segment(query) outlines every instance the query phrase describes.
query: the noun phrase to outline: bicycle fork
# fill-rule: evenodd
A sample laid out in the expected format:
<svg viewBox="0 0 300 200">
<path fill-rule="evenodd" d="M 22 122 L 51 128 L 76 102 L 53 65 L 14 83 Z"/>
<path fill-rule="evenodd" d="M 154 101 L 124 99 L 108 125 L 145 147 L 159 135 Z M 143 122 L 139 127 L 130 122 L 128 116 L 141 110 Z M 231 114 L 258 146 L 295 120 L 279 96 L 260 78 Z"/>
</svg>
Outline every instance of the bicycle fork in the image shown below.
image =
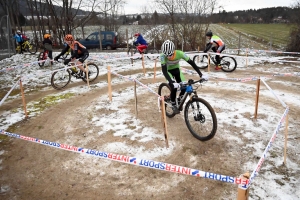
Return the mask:
<svg viewBox="0 0 300 200">
<path fill-rule="evenodd" d="M 193 103 L 193 101 L 191 98 L 190 102 L 191 100 L 191 105 L 193 112 L 194 120 L 196 121 L 200 121 L 202 124 L 205 120 L 205 116 L 201 113 L 201 110 L 200 105 L 198 101 L 194 101 L 196 104 L 197 108 L 195 110 L 195 107 Z"/>
</svg>

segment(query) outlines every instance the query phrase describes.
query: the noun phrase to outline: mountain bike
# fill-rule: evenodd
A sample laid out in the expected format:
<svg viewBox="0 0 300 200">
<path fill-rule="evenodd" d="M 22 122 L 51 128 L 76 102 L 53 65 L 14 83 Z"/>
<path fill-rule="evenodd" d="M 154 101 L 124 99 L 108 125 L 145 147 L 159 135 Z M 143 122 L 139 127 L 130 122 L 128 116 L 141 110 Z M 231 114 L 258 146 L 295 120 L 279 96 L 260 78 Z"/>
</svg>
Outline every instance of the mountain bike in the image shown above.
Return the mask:
<svg viewBox="0 0 300 200">
<path fill-rule="evenodd" d="M 66 65 L 62 68 L 61 69 L 54 72 L 53 73 L 51 77 L 51 84 L 54 89 L 60 90 L 64 88 L 70 83 L 71 79 L 71 77 L 75 77 L 77 79 L 81 79 L 85 82 L 87 82 L 87 78 L 84 76 L 84 72 L 81 70 L 78 71 L 77 67 L 75 66 L 72 67 L 72 63 L 68 63 L 70 64 Z M 99 69 L 97 65 L 93 63 L 87 62 L 87 64 L 86 61 L 83 64 L 84 68 L 88 67 L 89 74 L 88 77 L 89 82 L 93 82 L 98 76 L 99 72 Z M 62 60 L 65 60 L 61 58 L 59 58 Z"/>
<path fill-rule="evenodd" d="M 220 64 L 222 71 L 227 72 L 232 72 L 236 69 L 237 65 L 237 63 L 234 57 L 226 56 L 221 56 L 220 54 Z M 204 69 L 208 67 L 208 62 L 213 63 L 216 65 L 217 65 L 216 59 L 215 56 L 211 55 L 210 57 L 210 61 L 208 61 L 208 55 L 195 55 L 193 58 L 193 60 L 197 65 L 200 69 Z"/>
<path fill-rule="evenodd" d="M 37 47 L 36 45 L 29 42 L 29 40 L 25 40 L 22 44 L 22 49 L 23 51 L 28 52 L 32 54 L 35 54 L 37 51 Z M 19 53 L 21 53 L 21 48 L 19 44 L 18 44 L 16 48 L 16 52 Z"/>
<path fill-rule="evenodd" d="M 45 51 L 40 52 L 38 58 L 38 65 L 41 67 L 43 67 L 48 57 L 48 55 L 49 51 L 47 50 L 43 50 Z M 63 55 L 62 56 L 62 60 L 65 60 L 68 56 L 69 54 L 70 56 L 70 50 Z"/>
<path fill-rule="evenodd" d="M 140 55 L 139 50 L 138 50 L 136 45 L 132 44 L 130 45 L 129 45 L 127 53 L 131 55 L 131 50 L 132 52 L 132 56 L 138 56 Z M 159 50 L 155 49 L 157 48 L 153 48 L 151 47 L 150 49 L 149 45 L 145 50 L 144 48 L 144 55 L 147 54 L 159 54 Z M 153 60 L 157 59 L 160 57 L 158 56 L 147 56 L 148 59 Z M 141 58 L 132 58 L 134 60 L 139 59 Z"/>
<path fill-rule="evenodd" d="M 196 91 L 199 86 L 194 88 L 193 85 L 199 82 L 201 86 L 201 83 L 206 80 L 201 78 L 200 80 L 196 81 L 191 79 L 186 82 L 180 83 L 180 90 L 185 90 L 185 94 L 180 97 L 176 98 L 176 104 L 179 111 L 182 111 L 184 106 L 184 116 L 185 122 L 189 130 L 194 137 L 201 141 L 206 141 L 212 139 L 216 133 L 217 129 L 217 120 L 215 112 L 211 105 L 205 100 L 197 96 L 197 91 Z M 165 108 L 167 117 L 171 118 L 175 116 L 174 112 L 172 108 L 171 98 L 170 97 L 171 89 L 168 83 L 161 83 L 158 89 L 158 94 L 164 98 L 165 102 Z M 189 97 L 187 102 L 185 103 L 187 97 Z"/>
</svg>

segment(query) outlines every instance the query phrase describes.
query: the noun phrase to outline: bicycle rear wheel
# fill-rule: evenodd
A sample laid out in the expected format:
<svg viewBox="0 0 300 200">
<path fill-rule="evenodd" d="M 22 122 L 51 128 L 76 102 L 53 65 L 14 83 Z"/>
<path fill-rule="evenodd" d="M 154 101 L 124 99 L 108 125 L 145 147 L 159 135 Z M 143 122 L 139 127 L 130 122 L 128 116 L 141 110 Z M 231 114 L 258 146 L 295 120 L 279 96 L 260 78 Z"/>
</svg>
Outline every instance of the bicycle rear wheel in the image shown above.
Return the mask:
<svg viewBox="0 0 300 200">
<path fill-rule="evenodd" d="M 198 56 L 200 55 L 196 55 L 193 57 L 193 61 L 195 62 L 199 69 L 204 69 L 208 67 L 208 56 L 206 55 Z"/>
<path fill-rule="evenodd" d="M 170 95 L 171 93 L 171 89 L 169 85 L 170 84 L 165 83 L 161 83 L 158 89 L 158 93 L 159 95 L 164 97 L 165 104 L 165 108 L 166 116 L 170 118 L 174 117 L 175 115 L 173 111 L 171 103 L 171 99 Z"/>
<path fill-rule="evenodd" d="M 149 49 L 147 53 L 150 54 L 159 54 L 159 51 L 157 49 L 153 48 L 151 49 Z M 147 55 L 147 58 L 151 60 L 158 60 L 159 56 L 160 55 L 156 56 L 153 56 Z"/>
<path fill-rule="evenodd" d="M 91 82 L 95 80 L 98 76 L 99 72 L 99 69 L 97 65 L 93 63 L 88 63 L 87 66 L 88 66 L 88 70 L 90 75 L 89 76 L 89 82 Z M 85 82 L 87 82 L 87 79 L 85 78 L 81 79 Z M 86 68 L 86 66 L 83 67 Z"/>
<path fill-rule="evenodd" d="M 63 70 L 57 71 L 52 74 L 51 79 L 51 84 L 54 89 L 60 90 L 66 87 L 69 83 L 71 79 L 71 74 L 70 69 L 65 69 Z"/>
<path fill-rule="evenodd" d="M 42 52 L 40 52 L 38 58 L 38 65 L 41 67 L 43 67 L 45 63 L 46 62 L 42 60 L 45 60 L 43 59 L 44 57 L 44 53 Z"/>
<path fill-rule="evenodd" d="M 216 115 L 213 109 L 209 103 L 203 99 L 201 98 L 196 97 L 186 103 L 186 104 L 184 112 L 184 116 L 186 124 L 189 130 L 194 137 L 201 141 L 206 141 L 212 139 L 216 133 L 217 129 L 217 120 Z"/>
<path fill-rule="evenodd" d="M 233 57 L 223 56 L 222 58 L 221 56 L 220 64 L 222 68 L 221 69 L 225 72 L 231 72 L 235 70 L 237 66 L 237 62 L 236 61 Z"/>
</svg>

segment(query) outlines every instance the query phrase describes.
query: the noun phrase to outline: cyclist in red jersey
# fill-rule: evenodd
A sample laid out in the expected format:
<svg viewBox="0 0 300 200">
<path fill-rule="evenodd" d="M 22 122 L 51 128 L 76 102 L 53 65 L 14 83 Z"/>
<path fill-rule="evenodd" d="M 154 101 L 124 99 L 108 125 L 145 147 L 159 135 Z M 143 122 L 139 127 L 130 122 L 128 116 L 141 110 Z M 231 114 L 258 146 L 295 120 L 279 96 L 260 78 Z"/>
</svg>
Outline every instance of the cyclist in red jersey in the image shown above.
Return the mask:
<svg viewBox="0 0 300 200">
<path fill-rule="evenodd" d="M 86 76 L 86 71 L 84 67 L 83 66 L 83 62 L 88 58 L 89 54 L 89 53 L 85 46 L 84 46 L 80 43 L 79 42 L 74 40 L 73 36 L 71 34 L 67 34 L 64 39 L 66 44 L 67 44 L 60 54 L 55 57 L 54 60 L 58 60 L 60 56 L 64 55 L 70 48 L 71 50 L 71 58 L 69 59 L 65 59 L 64 64 L 66 65 L 70 62 L 75 62 L 76 59 L 78 59 L 75 64 L 78 67 L 84 72 L 82 76 Z M 90 75 L 90 72 L 89 73 Z"/>
<path fill-rule="evenodd" d="M 215 35 L 210 31 L 209 30 L 206 34 L 206 37 L 210 40 L 208 44 L 207 42 L 206 49 L 204 51 L 205 54 L 210 48 L 215 52 L 218 53 L 221 53 L 225 48 L 225 44 L 221 39 L 221 38 Z M 221 69 L 220 62 L 220 55 L 216 55 L 216 59 L 217 65 L 215 68 L 215 70 L 217 70 Z"/>
</svg>

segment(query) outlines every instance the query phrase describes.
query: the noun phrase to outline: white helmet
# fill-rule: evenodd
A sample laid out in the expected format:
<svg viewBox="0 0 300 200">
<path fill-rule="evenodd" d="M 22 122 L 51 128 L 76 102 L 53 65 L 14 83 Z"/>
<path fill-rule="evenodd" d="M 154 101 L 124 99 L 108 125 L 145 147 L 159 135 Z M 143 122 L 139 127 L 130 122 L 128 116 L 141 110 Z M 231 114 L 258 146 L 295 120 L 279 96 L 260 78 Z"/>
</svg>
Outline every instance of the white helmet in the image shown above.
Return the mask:
<svg viewBox="0 0 300 200">
<path fill-rule="evenodd" d="M 17 33 L 20 34 L 22 32 L 19 30 L 17 30 Z"/>
<path fill-rule="evenodd" d="M 162 44 L 161 49 L 162 53 L 166 55 L 166 56 L 170 56 L 174 54 L 175 48 L 175 46 L 173 42 L 169 40 L 167 40 Z"/>
</svg>

